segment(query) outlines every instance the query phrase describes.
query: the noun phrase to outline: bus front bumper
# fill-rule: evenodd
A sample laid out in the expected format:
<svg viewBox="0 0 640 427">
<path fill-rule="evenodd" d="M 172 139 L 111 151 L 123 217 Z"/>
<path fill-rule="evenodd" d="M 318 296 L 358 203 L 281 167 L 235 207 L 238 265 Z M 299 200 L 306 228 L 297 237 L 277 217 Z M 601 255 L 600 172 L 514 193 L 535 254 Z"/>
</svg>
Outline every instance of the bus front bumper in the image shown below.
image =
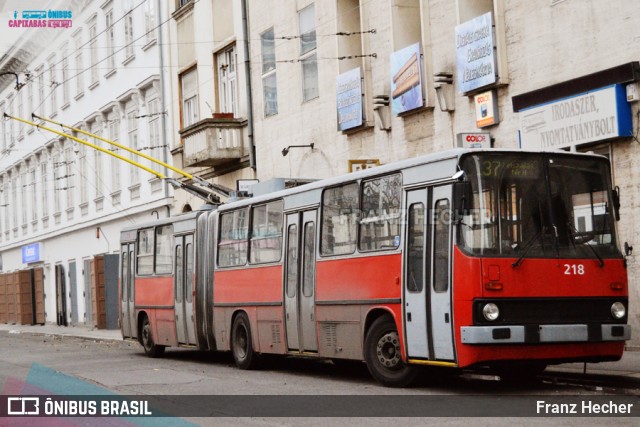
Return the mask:
<svg viewBox="0 0 640 427">
<path fill-rule="evenodd" d="M 604 342 L 629 340 L 631 336 L 631 326 L 624 324 L 602 324 L 596 325 L 576 324 L 560 325 L 516 325 L 494 326 L 475 326 L 461 327 L 462 344 L 512 344 L 522 343 L 526 344 L 545 343 L 584 342 Z"/>
</svg>

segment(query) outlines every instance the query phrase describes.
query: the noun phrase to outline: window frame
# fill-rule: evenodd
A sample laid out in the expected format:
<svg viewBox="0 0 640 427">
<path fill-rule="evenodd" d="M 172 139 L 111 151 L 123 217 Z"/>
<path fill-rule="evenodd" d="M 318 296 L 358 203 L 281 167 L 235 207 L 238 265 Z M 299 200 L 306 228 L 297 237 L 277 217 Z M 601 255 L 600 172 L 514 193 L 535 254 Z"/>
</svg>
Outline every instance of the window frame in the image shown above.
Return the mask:
<svg viewBox="0 0 640 427">
<path fill-rule="evenodd" d="M 298 33 L 300 37 L 300 51 L 299 56 L 301 75 L 302 102 L 303 104 L 319 98 L 319 73 L 318 66 L 316 24 L 316 18 L 315 3 L 311 3 L 298 11 Z M 307 67 L 315 62 L 315 93 L 312 93 L 308 98 L 306 94 L 308 89 L 306 82 L 308 80 L 305 76 L 305 67 Z M 313 24 L 312 26 L 313 30 L 303 32 L 303 18 L 309 18 L 304 16 L 302 16 L 310 10 L 312 10 L 313 17 L 312 18 Z M 313 46 L 305 50 L 304 43 L 303 37 L 308 34 L 313 34 Z"/>
<path fill-rule="evenodd" d="M 179 74 L 180 105 L 180 117 L 181 129 L 191 126 L 199 121 L 199 110 L 198 101 L 199 97 L 198 86 L 198 80 L 197 65 L 186 70 Z M 193 95 L 188 98 L 185 98 L 184 82 L 185 77 L 191 74 L 193 73 L 195 81 L 195 87 Z M 186 106 L 188 102 L 193 103 L 191 119 L 187 121 L 187 110 Z"/>
<path fill-rule="evenodd" d="M 357 248 L 359 253 L 365 253 L 385 251 L 397 251 L 401 246 L 401 233 L 402 235 L 401 224 L 402 218 L 403 176 L 401 171 L 396 171 L 391 173 L 360 180 L 359 191 L 360 189 L 359 200 L 359 205 L 360 213 L 358 221 L 358 229 Z M 398 223 L 398 236 L 400 241 L 397 246 L 385 248 L 363 249 L 361 240 L 362 232 L 361 228 L 362 226 L 362 222 L 365 218 L 365 211 L 363 207 L 364 199 L 364 187 L 366 183 L 394 176 L 398 176 L 400 183 L 398 196 L 399 200 L 398 209 L 398 213 L 395 219 Z M 382 221 L 393 221 L 392 217 Z"/>
<path fill-rule="evenodd" d="M 273 26 L 260 33 L 260 43 L 262 67 L 261 72 L 263 111 L 264 117 L 270 117 L 278 114 L 278 101 L 277 96 L 278 92 L 277 85 L 277 64 L 275 48 L 275 32 Z M 267 87 L 274 87 L 275 100 L 271 103 L 267 101 Z M 268 57 L 268 50 L 266 53 L 265 45 L 270 42 L 272 45 L 273 57 L 273 61 L 264 60 Z M 272 86 L 268 86 L 264 83 L 273 79 L 274 84 Z M 267 38 L 268 33 L 271 33 L 271 39 Z M 265 69 L 265 67 L 269 67 L 272 62 L 272 68 Z M 274 108 L 268 108 L 271 104 Z"/>
<path fill-rule="evenodd" d="M 135 245 L 135 275 L 148 277 L 153 276 L 171 276 L 174 272 L 173 267 L 174 261 L 174 237 L 173 224 L 169 223 L 140 229 L 137 229 Z M 157 259 L 159 254 L 158 247 L 158 230 L 168 229 L 166 247 L 169 250 L 164 254 L 169 256 L 168 263 L 163 263 L 169 268 L 158 271 L 158 263 Z M 149 232 L 152 239 L 150 244 L 151 252 L 140 253 L 140 235 L 145 232 Z M 147 259 L 151 258 L 151 272 L 140 273 L 140 258 Z"/>
<path fill-rule="evenodd" d="M 284 235 L 284 199 L 277 199 L 251 206 L 250 215 L 250 222 L 248 236 L 248 263 L 251 265 L 258 265 L 275 263 L 279 263 L 282 259 L 282 251 Z M 278 258 L 265 261 L 253 261 L 253 241 L 267 240 L 268 239 L 279 239 L 279 249 Z M 267 234 L 256 237 L 255 232 L 256 221 L 255 220 L 255 210 L 262 207 L 266 207 L 265 226 L 266 224 Z M 279 214 L 280 220 L 279 234 L 269 234 L 269 214 L 271 206 L 276 206 L 280 204 Z"/>
<path fill-rule="evenodd" d="M 329 187 L 323 189 L 319 204 L 320 216 L 319 251 L 320 257 L 332 257 L 347 256 L 355 254 L 358 250 L 358 232 L 359 234 L 358 220 L 354 221 L 355 226 L 354 241 L 354 248 L 352 251 L 338 254 L 334 253 L 325 253 L 323 245 L 325 224 L 325 214 L 324 203 L 326 192 L 334 189 L 351 185 L 355 185 L 357 189 L 357 200 L 355 209 L 356 209 L 358 216 L 360 209 L 360 183 L 357 181 L 351 181 Z"/>
<path fill-rule="evenodd" d="M 244 267 L 248 265 L 249 261 L 249 242 L 250 220 L 250 206 L 244 206 L 239 208 L 221 213 L 218 217 L 218 227 L 216 247 L 217 252 L 216 257 L 216 266 L 219 268 L 229 268 Z M 245 221 L 246 225 L 246 230 L 245 235 L 235 239 L 229 239 L 229 245 L 242 244 L 243 242 L 245 246 L 244 255 L 244 262 L 240 263 L 225 264 L 221 264 L 221 252 L 220 247 L 223 242 L 222 238 L 223 234 L 223 221 L 226 215 L 233 215 L 232 222 L 233 220 L 233 227 L 230 233 L 232 234 L 236 232 L 237 219 L 235 215 L 244 209 L 246 217 Z M 224 244 L 227 244 L 226 239 Z"/>
</svg>

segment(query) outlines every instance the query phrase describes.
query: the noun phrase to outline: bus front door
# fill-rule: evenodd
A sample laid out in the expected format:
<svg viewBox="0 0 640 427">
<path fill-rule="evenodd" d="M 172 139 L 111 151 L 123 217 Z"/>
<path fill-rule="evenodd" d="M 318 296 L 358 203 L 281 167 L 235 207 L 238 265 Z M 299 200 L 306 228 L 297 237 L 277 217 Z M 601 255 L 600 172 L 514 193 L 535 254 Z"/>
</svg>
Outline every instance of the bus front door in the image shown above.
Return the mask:
<svg viewBox="0 0 640 427">
<path fill-rule="evenodd" d="M 451 214 L 450 209 L 451 185 L 412 190 L 407 192 L 407 220 L 405 229 L 404 286 L 404 296 L 403 315 L 407 345 L 407 353 L 410 358 L 445 361 L 454 361 L 451 297 Z"/>
<path fill-rule="evenodd" d="M 175 300 L 174 302 L 177 338 L 179 344 L 196 345 L 194 314 L 193 306 L 194 274 L 194 252 L 193 235 L 186 235 L 184 236 L 176 236 L 174 250 L 174 290 Z"/>
<path fill-rule="evenodd" d="M 315 306 L 316 222 L 317 210 L 287 214 L 285 237 L 284 289 L 286 335 L 288 350 L 298 352 L 317 352 L 317 340 L 315 314 Z"/>
</svg>

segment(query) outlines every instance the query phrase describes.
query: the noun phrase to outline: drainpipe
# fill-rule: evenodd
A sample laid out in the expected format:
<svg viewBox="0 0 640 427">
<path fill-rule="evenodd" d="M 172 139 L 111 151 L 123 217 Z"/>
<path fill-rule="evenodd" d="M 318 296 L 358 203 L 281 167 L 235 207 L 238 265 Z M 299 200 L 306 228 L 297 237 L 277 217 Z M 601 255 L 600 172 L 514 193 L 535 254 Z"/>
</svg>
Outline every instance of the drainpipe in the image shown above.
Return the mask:
<svg viewBox="0 0 640 427">
<path fill-rule="evenodd" d="M 167 138 L 167 130 L 166 128 L 167 124 L 166 115 L 163 113 L 166 111 L 165 82 L 164 56 L 163 32 L 162 28 L 158 28 L 158 37 L 159 59 L 160 66 L 161 108 L 161 129 L 162 139 L 161 144 L 163 149 L 162 152 L 163 153 L 162 160 L 166 163 L 168 162 L 167 147 L 168 149 Z M 156 5 L 158 12 L 158 16 L 156 22 L 162 22 L 162 4 L 161 0 L 156 0 Z M 165 199 L 169 197 L 169 190 L 167 181 L 163 179 L 164 195 Z M 167 171 L 165 167 L 164 171 L 166 176 Z"/>
<path fill-rule="evenodd" d="M 243 31 L 245 55 L 245 75 L 247 99 L 248 106 L 247 107 L 248 131 L 248 138 L 250 146 L 249 149 L 249 155 L 250 167 L 256 172 L 256 161 L 255 148 L 253 136 L 254 136 L 252 90 L 251 84 L 250 63 L 249 49 L 248 30 L 247 0 L 241 0 L 242 8 Z"/>
</svg>

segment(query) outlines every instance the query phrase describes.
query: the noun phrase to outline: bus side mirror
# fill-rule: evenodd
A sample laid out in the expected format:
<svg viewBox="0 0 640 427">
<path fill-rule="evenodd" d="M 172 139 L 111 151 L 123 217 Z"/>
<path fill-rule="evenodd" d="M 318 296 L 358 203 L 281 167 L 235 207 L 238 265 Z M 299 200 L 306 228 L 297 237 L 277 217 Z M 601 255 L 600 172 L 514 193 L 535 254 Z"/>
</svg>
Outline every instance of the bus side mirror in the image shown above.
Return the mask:
<svg viewBox="0 0 640 427">
<path fill-rule="evenodd" d="M 467 181 L 460 182 L 455 182 L 453 190 L 453 198 L 454 208 L 457 215 L 460 216 L 468 215 L 470 210 L 474 207 L 472 206 L 473 196 L 471 182 Z"/>
<path fill-rule="evenodd" d="M 626 242 L 624 244 L 624 251 L 626 256 L 631 256 L 631 255 L 633 251 L 633 247 L 628 244 L 630 243 Z"/>
<path fill-rule="evenodd" d="M 620 206 L 620 190 L 618 186 L 616 186 L 612 191 L 613 202 L 614 216 L 617 222 L 618 221 L 620 220 L 620 212 L 619 214 Z"/>
</svg>

